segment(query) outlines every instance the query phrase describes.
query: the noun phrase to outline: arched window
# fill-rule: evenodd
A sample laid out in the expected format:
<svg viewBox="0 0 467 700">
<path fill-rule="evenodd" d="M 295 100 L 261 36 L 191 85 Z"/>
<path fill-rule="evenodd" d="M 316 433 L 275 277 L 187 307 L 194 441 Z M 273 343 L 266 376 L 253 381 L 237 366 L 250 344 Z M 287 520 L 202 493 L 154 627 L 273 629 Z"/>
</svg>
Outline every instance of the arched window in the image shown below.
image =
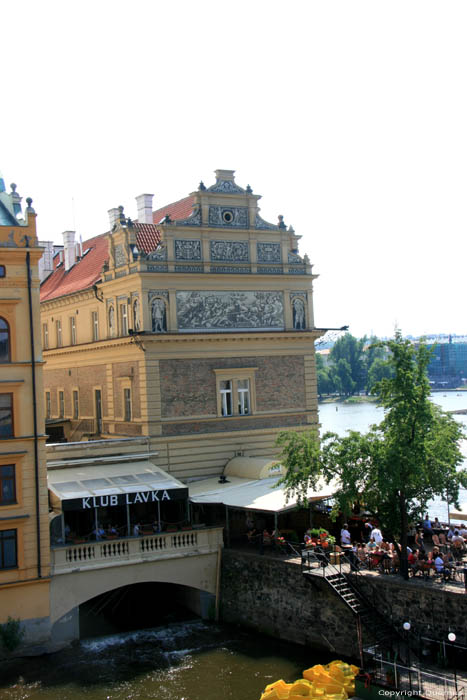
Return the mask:
<svg viewBox="0 0 467 700">
<path fill-rule="evenodd" d="M 10 345 L 10 330 L 9 325 L 4 318 L 0 317 L 0 362 L 11 362 Z"/>
</svg>

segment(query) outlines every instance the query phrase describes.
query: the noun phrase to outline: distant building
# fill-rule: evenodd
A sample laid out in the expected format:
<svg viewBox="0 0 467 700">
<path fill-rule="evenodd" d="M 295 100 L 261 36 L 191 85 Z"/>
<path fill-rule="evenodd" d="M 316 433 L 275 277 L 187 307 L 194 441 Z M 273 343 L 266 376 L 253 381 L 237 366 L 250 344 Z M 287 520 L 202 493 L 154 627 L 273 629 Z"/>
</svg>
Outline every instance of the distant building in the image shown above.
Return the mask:
<svg viewBox="0 0 467 700">
<path fill-rule="evenodd" d="M 434 387 L 438 386 L 441 388 L 455 388 L 465 384 L 467 377 L 467 342 L 442 342 L 429 346 L 433 349 L 433 354 L 428 367 L 428 374 L 430 381 Z"/>
<path fill-rule="evenodd" d="M 217 170 L 215 183 L 208 188 L 201 182 L 197 192 L 153 212 L 151 194 L 137 196 L 138 220 L 130 221 L 121 207 L 109 210 L 110 230 L 78 245 L 74 232 L 65 232 L 63 250 L 53 256 L 53 270 L 41 284 L 41 332 L 46 362 L 44 396 L 48 432 L 55 439 L 78 441 L 86 439 L 148 436 L 151 449 L 158 452 L 157 465 L 182 480 L 220 474 L 228 460 L 239 454 L 267 459 L 276 455 L 275 441 L 279 430 L 318 428 L 314 341 L 322 334 L 314 325 L 312 287 L 314 277 L 308 257 L 298 255 L 299 236 L 280 217 L 276 225 L 260 218 L 257 194 L 236 184 L 233 170 Z"/>
<path fill-rule="evenodd" d="M 30 198 L 23 217 L 20 197 L 14 184 L 8 194 L 0 175 L 0 623 L 5 623 L 8 617 L 21 620 L 25 634 L 24 641 L 30 645 L 41 642 L 48 636 L 49 600 L 49 526 L 46 469 L 42 374 L 43 370 L 40 335 L 38 262 L 42 254 L 36 235 L 36 217 Z"/>
</svg>

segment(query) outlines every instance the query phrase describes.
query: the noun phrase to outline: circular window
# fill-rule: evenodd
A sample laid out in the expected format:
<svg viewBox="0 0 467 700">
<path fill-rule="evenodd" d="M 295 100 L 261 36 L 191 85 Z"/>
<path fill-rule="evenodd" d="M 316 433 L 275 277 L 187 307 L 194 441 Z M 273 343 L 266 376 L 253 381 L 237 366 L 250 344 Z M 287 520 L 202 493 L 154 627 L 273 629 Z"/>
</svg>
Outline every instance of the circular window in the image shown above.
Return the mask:
<svg viewBox="0 0 467 700">
<path fill-rule="evenodd" d="M 223 212 L 222 217 L 224 222 L 228 224 L 232 223 L 233 221 L 233 212 L 229 210 L 227 210 Z"/>
</svg>

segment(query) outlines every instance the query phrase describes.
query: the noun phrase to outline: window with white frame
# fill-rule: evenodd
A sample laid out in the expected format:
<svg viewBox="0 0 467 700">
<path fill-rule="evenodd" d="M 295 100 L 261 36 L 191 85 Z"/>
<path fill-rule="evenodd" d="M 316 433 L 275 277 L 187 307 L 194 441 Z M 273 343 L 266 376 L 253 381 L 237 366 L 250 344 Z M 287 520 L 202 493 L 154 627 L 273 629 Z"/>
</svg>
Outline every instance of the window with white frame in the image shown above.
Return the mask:
<svg viewBox="0 0 467 700">
<path fill-rule="evenodd" d="M 99 323 L 98 312 L 93 310 L 92 315 L 92 337 L 93 341 L 98 341 L 99 339 Z"/>
<path fill-rule="evenodd" d="M 132 418 L 131 395 L 131 388 L 124 388 L 123 392 L 124 394 L 124 419 L 126 422 L 130 422 Z"/>
<path fill-rule="evenodd" d="M 78 390 L 73 390 L 73 417 L 74 419 L 78 419 L 79 415 L 79 397 Z"/>
<path fill-rule="evenodd" d="M 128 307 L 126 303 L 124 303 L 120 305 L 120 319 L 121 335 L 128 335 Z"/>
<path fill-rule="evenodd" d="M 76 319 L 74 316 L 70 317 L 70 335 L 71 345 L 75 345 L 77 341 L 76 330 Z"/>
<path fill-rule="evenodd" d="M 58 393 L 59 414 L 59 418 L 63 418 L 65 414 L 64 393 L 65 392 L 60 390 Z"/>
<path fill-rule="evenodd" d="M 251 415 L 255 409 L 255 372 L 257 368 L 238 368 L 230 369 L 214 370 L 216 377 L 217 399 L 217 410 L 218 416 L 226 417 L 233 416 L 244 416 Z"/>
<path fill-rule="evenodd" d="M 43 327 L 43 349 L 48 349 L 49 347 L 49 340 L 48 327 L 48 323 L 44 323 L 42 327 Z"/>
<path fill-rule="evenodd" d="M 56 320 L 55 325 L 56 323 L 56 346 L 58 347 L 62 347 L 62 331 L 61 320 Z"/>
</svg>

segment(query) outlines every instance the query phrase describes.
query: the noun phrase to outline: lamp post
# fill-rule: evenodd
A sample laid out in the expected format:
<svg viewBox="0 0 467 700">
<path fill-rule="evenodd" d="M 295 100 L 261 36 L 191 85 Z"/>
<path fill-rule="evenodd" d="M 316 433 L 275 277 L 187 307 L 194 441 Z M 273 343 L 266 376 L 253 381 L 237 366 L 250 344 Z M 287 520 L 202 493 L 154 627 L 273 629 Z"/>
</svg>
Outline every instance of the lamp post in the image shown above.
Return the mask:
<svg viewBox="0 0 467 700">
<path fill-rule="evenodd" d="M 409 676 L 409 681 L 410 691 L 412 691 L 411 673 L 411 669 L 410 648 L 409 635 L 411 628 L 411 622 L 407 621 L 403 623 L 403 628 L 405 632 L 405 635 L 407 647 L 407 660 Z"/>
<path fill-rule="evenodd" d="M 455 683 L 456 699 L 458 695 L 457 680 L 457 674 L 455 656 L 454 657 L 454 679 Z M 448 632 L 448 638 L 449 642 L 454 643 L 456 640 L 456 634 L 452 632 Z"/>
</svg>

